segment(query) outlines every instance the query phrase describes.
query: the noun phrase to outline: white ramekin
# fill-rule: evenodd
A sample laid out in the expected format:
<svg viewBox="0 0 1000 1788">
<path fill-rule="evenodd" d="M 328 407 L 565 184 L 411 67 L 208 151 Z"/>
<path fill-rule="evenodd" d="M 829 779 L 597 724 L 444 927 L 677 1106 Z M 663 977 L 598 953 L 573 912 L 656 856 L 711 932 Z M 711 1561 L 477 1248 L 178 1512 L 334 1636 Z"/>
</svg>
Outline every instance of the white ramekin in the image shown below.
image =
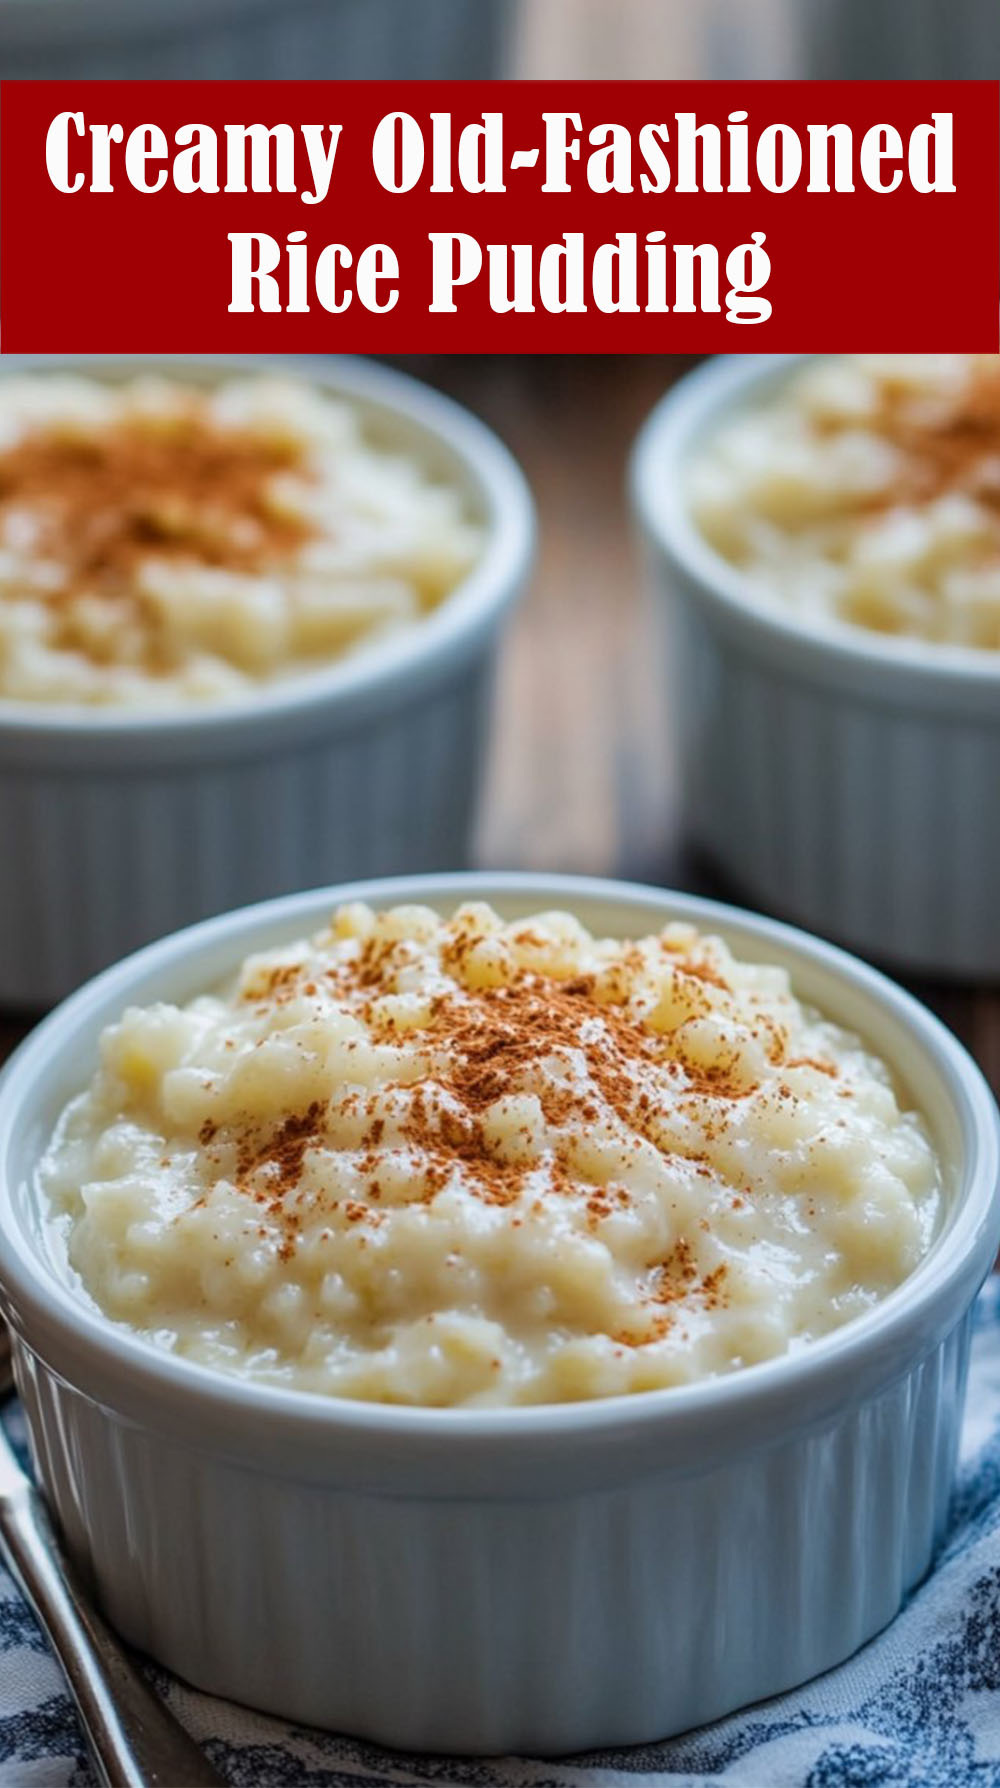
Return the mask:
<svg viewBox="0 0 1000 1788">
<path fill-rule="evenodd" d="M 1000 654 L 884 636 L 842 623 L 803 619 L 788 605 L 760 597 L 702 538 L 688 512 L 684 477 L 693 454 L 724 416 L 771 395 L 804 357 L 716 359 L 689 376 L 655 408 L 638 437 L 631 468 L 632 496 L 667 621 L 667 671 L 678 750 L 683 815 L 689 834 L 755 902 L 872 956 L 916 970 L 975 977 L 1000 975 Z"/>
<path fill-rule="evenodd" d="M 481 422 L 448 399 L 395 371 L 361 360 L 267 362 L 223 357 L 42 360 L 10 356 L 4 368 L 13 372 L 56 366 L 114 379 L 145 369 L 208 383 L 236 372 L 287 370 L 355 402 L 378 439 L 407 448 L 465 492 L 484 529 L 484 549 L 472 572 L 438 609 L 415 626 L 322 669 L 224 704 L 145 713 L 0 701 L 0 1004 L 34 1006 L 50 1003 L 129 950 L 197 919 L 258 899 L 354 877 L 457 868 L 466 862 L 484 758 L 496 645 L 502 620 L 526 581 L 533 550 L 533 509 L 525 481 L 510 454 Z"/>
<path fill-rule="evenodd" d="M 557 1752 L 657 1739 L 791 1686 L 843 1659 L 889 1621 L 928 1567 L 944 1526 L 963 1403 L 971 1305 L 1000 1241 L 997 1110 L 979 1071 L 955 1039 L 922 1007 L 866 966 L 780 925 L 686 896 L 578 879 L 480 876 L 411 879 L 304 895 L 219 919 L 152 946 L 78 992 L 23 1044 L 0 1085 L 0 1279 L 38 1470 L 66 1537 L 111 1618 L 128 1639 L 201 1688 L 288 1716 L 407 1748 L 465 1752 Z M 890 1063 L 929 1122 L 950 1175 L 947 1211 L 938 1239 L 913 1277 L 866 1316 L 796 1354 L 699 1385 L 587 1403 L 506 1410 L 420 1410 L 329 1400 L 232 1379 L 153 1349 L 87 1306 L 58 1274 L 32 1178 L 58 1109 L 91 1073 L 99 1030 L 129 1002 L 188 997 L 233 969 L 247 952 L 309 931 L 343 896 L 452 905 L 466 896 L 492 899 L 507 915 L 567 906 L 596 930 L 638 935 L 677 915 L 724 934 L 746 958 L 786 963 L 800 995 L 861 1032 Z"/>
</svg>

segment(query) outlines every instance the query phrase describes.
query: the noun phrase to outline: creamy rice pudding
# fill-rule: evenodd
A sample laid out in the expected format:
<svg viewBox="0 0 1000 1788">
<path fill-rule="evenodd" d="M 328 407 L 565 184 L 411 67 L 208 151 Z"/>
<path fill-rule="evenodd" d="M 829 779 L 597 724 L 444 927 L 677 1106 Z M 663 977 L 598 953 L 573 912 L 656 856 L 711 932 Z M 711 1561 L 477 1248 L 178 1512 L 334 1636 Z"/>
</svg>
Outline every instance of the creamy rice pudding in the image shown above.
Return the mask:
<svg viewBox="0 0 1000 1788">
<path fill-rule="evenodd" d="M 871 1308 L 911 1272 L 929 1246 L 942 1198 L 939 1165 L 921 1117 L 907 1109 L 886 1068 L 860 1041 L 797 1000 L 783 969 L 739 962 L 722 941 L 678 922 L 638 942 L 595 938 L 562 911 L 505 924 L 488 905 L 467 904 L 444 920 L 425 907 L 344 907 L 315 938 L 248 959 L 232 985 L 181 1006 L 133 1008 L 103 1034 L 99 1073 L 63 1115 L 40 1169 L 42 1192 L 81 1295 L 158 1346 L 229 1372 L 312 1392 L 419 1405 L 505 1405 L 601 1397 L 698 1380 L 793 1350 Z"/>
<path fill-rule="evenodd" d="M 806 614 L 833 616 L 879 632 L 1000 650 L 1000 356 L 847 356 L 818 360 L 792 376 L 775 398 L 731 416 L 717 428 L 691 469 L 689 492 L 694 517 L 710 543 L 764 594 L 779 596 Z"/>
<path fill-rule="evenodd" d="M 433 480 L 414 458 L 375 443 L 351 401 L 273 377 L 240 378 L 205 388 L 149 377 L 118 385 L 82 377 L 37 375 L 0 381 L 0 697 L 24 701 L 157 707 L 235 698 L 270 680 L 323 665 L 391 630 L 412 625 L 446 596 L 472 567 L 480 551 L 479 534 L 458 491 Z"/>
</svg>

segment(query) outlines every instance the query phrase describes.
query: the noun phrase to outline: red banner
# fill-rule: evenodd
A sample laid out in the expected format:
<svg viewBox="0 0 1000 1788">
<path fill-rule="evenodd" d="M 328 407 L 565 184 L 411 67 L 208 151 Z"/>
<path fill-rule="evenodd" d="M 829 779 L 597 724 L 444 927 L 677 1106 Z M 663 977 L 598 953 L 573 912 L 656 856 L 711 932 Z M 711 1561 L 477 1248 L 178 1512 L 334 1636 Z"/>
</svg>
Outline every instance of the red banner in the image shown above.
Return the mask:
<svg viewBox="0 0 1000 1788">
<path fill-rule="evenodd" d="M 223 351 L 743 351 L 804 350 L 997 351 L 1000 280 L 997 84 L 944 81 L 904 83 L 757 82 L 255 83 L 4 83 L 0 108 L 0 327 L 6 352 Z"/>
</svg>

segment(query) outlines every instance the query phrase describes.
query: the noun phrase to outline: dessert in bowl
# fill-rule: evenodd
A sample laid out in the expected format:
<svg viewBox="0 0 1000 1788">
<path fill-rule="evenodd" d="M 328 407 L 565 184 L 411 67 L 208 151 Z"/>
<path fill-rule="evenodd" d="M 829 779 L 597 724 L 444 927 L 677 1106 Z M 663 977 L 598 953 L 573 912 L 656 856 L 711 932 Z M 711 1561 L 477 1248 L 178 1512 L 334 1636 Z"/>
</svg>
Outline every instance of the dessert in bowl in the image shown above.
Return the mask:
<svg viewBox="0 0 1000 1788">
<path fill-rule="evenodd" d="M 1000 866 L 996 837 L 988 821 L 1000 782 L 1000 531 L 996 481 L 1000 440 L 1000 364 L 993 358 L 880 356 L 717 360 L 682 382 L 647 421 L 632 458 L 633 497 L 665 612 L 686 821 L 692 836 L 754 900 L 871 954 L 918 970 L 977 976 L 1000 973 L 1000 935 L 992 892 Z"/>
<path fill-rule="evenodd" d="M 0 1273 L 39 1470 L 68 1539 L 123 1634 L 202 1687 L 302 1719 L 421 1749 L 554 1751 L 661 1737 L 793 1684 L 841 1659 L 885 1623 L 927 1567 L 943 1528 L 961 1411 L 971 1303 L 998 1242 L 996 1108 L 975 1066 L 933 1017 L 870 969 L 784 927 L 687 897 L 567 878 L 449 876 L 304 895 L 212 921 L 147 949 L 74 995 L 24 1046 L 0 1088 Z"/>
<path fill-rule="evenodd" d="M 928 1248 L 940 1209 L 941 1171 L 920 1116 L 899 1108 L 887 1069 L 851 1036 L 796 1001 L 784 970 L 740 963 L 722 942 L 680 923 L 640 940 L 596 940 L 568 912 L 504 923 L 488 903 L 468 902 L 444 918 L 424 906 L 341 906 L 321 933 L 246 960 L 232 985 L 189 1003 L 134 1007 L 102 1034 L 100 1072 L 63 1114 L 40 1169 L 43 1194 L 63 1220 L 68 1268 L 105 1314 L 189 1359 L 290 1387 L 378 1401 L 451 1406 L 555 1402 L 690 1382 L 782 1353 L 863 1313 L 908 1275 Z"/>
<path fill-rule="evenodd" d="M 483 753 L 497 630 L 526 576 L 532 537 L 531 503 L 517 468 L 490 432 L 456 406 L 402 376 L 363 362 L 294 363 L 291 371 L 252 361 L 70 362 L 55 370 L 17 361 L 0 387 L 0 817 L 10 848 L 0 875 L 0 1000 L 42 1004 L 139 942 L 238 901 L 350 875 L 460 863 L 466 853 Z"/>
</svg>

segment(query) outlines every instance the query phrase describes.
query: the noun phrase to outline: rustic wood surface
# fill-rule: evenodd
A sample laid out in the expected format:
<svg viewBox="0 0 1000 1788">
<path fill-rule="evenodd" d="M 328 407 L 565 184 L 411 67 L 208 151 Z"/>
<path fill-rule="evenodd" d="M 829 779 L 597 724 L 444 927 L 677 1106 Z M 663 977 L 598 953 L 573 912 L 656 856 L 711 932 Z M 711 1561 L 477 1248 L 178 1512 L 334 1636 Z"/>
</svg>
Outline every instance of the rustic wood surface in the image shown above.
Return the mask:
<svg viewBox="0 0 1000 1788">
<path fill-rule="evenodd" d="M 495 718 L 494 752 L 476 853 L 483 866 L 610 874 L 706 892 L 732 894 L 685 854 L 675 819 L 675 786 L 660 672 L 627 511 L 623 476 L 628 445 L 643 417 L 686 362 L 665 357 L 526 359 L 456 357 L 413 367 L 475 410 L 501 434 L 521 460 L 536 495 L 540 520 L 539 561 L 531 589 L 511 628 L 501 666 Z M 916 989 L 968 1044 L 1000 1093 L 1000 990 L 920 984 Z M 0 1015 L 0 1056 L 14 1046 L 28 1026 Z"/>
</svg>

